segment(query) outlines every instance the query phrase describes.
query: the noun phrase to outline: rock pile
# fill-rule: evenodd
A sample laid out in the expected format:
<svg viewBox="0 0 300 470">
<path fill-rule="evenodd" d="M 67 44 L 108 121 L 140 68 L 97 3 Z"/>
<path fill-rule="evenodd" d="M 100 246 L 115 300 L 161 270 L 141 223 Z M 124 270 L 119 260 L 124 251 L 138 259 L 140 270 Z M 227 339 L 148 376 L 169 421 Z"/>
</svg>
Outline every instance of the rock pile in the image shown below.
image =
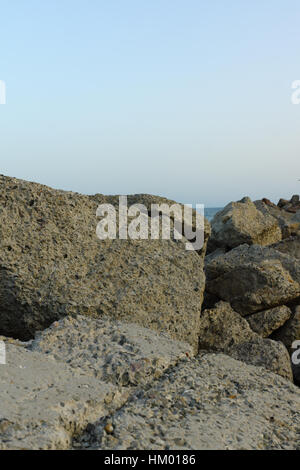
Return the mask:
<svg viewBox="0 0 300 470">
<path fill-rule="evenodd" d="M 299 449 L 300 415 L 300 391 L 293 383 L 300 385 L 300 366 L 291 360 L 296 340 L 300 340 L 300 223 L 299 198 L 279 202 L 278 207 L 266 199 L 253 202 L 248 198 L 231 203 L 215 216 L 210 227 L 205 221 L 203 247 L 197 251 L 186 251 L 185 239 L 177 240 L 174 234 L 175 218 L 171 220 L 171 238 L 155 240 L 99 240 L 96 235 L 98 204 L 111 203 L 119 216 L 119 196 L 85 196 L 11 178 L 0 176 L 0 340 L 5 342 L 7 363 L 0 366 L 1 395 L 0 410 L 0 449 L 70 449 L 74 448 L 121 449 Z M 128 204 L 142 203 L 149 213 L 151 204 L 174 204 L 167 199 L 143 194 L 128 196 Z"/>
<path fill-rule="evenodd" d="M 296 211 L 300 211 L 300 196 L 298 195 L 294 195 L 289 201 L 284 199 L 280 199 L 277 205 L 280 208 L 288 212 L 295 214 L 298 212 Z"/>
<path fill-rule="evenodd" d="M 252 203 L 248 197 L 237 203 L 231 203 L 212 220 L 212 238 L 209 242 L 209 253 L 206 257 L 206 293 L 204 307 L 210 309 L 203 312 L 206 318 L 209 311 L 215 320 L 219 317 L 211 313 L 220 311 L 220 304 L 224 312 L 224 302 L 228 302 L 226 310 L 227 316 L 229 307 L 246 320 L 252 332 L 265 339 L 269 338 L 268 342 L 252 338 L 248 341 L 253 344 L 245 350 L 243 346 L 235 347 L 234 340 L 231 349 L 222 349 L 235 358 L 238 350 L 241 358 L 244 354 L 244 360 L 252 364 L 265 362 L 266 368 L 278 367 L 277 372 L 281 369 L 271 360 L 271 367 L 268 363 L 268 357 L 276 357 L 285 363 L 283 375 L 287 377 L 290 372 L 287 373 L 287 350 L 291 355 L 294 342 L 300 339 L 298 312 L 300 301 L 300 225 L 297 221 L 300 215 L 299 197 L 295 196 L 285 204 L 281 199 L 277 206 L 266 199 Z M 292 364 L 295 382 L 299 384 L 299 365 Z M 279 354 L 271 352 L 275 339 L 281 350 Z M 270 233 L 276 233 L 279 239 L 272 243 Z M 266 220 L 266 231 L 267 237 L 263 237 L 263 220 Z M 276 232 L 270 222 L 275 222 Z M 226 315 L 221 315 L 225 322 Z M 262 220 L 260 225 L 257 220 Z M 223 304 L 217 303 L 223 300 Z"/>
</svg>

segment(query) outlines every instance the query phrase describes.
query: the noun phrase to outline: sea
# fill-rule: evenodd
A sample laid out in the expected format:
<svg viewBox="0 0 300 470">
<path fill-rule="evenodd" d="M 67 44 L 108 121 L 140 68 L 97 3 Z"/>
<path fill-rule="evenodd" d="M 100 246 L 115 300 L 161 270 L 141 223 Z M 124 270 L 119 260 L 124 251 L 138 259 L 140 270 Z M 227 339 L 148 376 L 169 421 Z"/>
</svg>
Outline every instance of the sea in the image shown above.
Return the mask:
<svg viewBox="0 0 300 470">
<path fill-rule="evenodd" d="M 209 222 L 210 221 L 211 221 L 217 212 L 221 211 L 224 208 L 220 207 L 205 207 L 204 212 L 205 212 L 205 216 Z"/>
</svg>

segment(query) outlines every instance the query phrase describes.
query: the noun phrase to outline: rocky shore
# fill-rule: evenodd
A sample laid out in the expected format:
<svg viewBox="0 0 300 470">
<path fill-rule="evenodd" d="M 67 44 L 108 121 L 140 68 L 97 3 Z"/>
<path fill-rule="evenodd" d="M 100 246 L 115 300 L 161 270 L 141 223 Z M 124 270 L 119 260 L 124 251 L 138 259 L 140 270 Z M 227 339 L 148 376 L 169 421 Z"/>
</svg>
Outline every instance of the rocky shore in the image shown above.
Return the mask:
<svg viewBox="0 0 300 470">
<path fill-rule="evenodd" d="M 6 348 L 6 364 L 0 364 L 1 399 L 0 404 L 0 450 L 19 449 L 300 449 L 300 367 L 295 360 L 295 342 L 300 341 L 300 196 L 280 200 L 277 205 L 266 199 L 252 202 L 248 197 L 229 204 L 215 216 L 211 223 L 205 222 L 204 247 L 198 251 L 186 251 L 185 239 L 135 240 L 99 240 L 96 235 L 98 204 L 112 203 L 118 213 L 118 196 L 86 196 L 0 175 L 0 339 Z M 147 195 L 128 196 L 128 203 L 144 204 L 149 212 L 151 203 L 173 203 L 163 198 Z"/>
</svg>

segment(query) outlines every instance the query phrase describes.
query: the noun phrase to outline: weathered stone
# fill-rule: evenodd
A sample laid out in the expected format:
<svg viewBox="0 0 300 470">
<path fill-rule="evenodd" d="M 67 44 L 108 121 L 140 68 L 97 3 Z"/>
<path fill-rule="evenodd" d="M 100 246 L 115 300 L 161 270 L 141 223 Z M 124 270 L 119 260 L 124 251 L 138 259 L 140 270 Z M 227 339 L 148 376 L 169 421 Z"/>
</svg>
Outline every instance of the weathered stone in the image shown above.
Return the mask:
<svg viewBox="0 0 300 470">
<path fill-rule="evenodd" d="M 188 342 L 196 347 L 198 327 L 205 281 L 203 267 L 204 247 L 199 256 L 195 251 L 186 251 L 185 240 L 154 240 L 99 240 L 96 235 L 96 226 L 99 221 L 96 217 L 96 210 L 99 204 L 117 201 L 117 197 L 106 197 L 102 195 L 86 196 L 69 192 L 54 190 L 45 186 L 16 179 L 0 176 L 0 209 L 1 215 L 0 238 L 0 334 L 26 340 L 32 338 L 36 331 L 46 328 L 54 321 L 68 314 L 80 314 L 97 317 L 105 315 L 168 333 L 174 338 Z M 129 203 L 151 201 L 151 196 L 136 196 L 129 197 Z M 206 224 L 206 241 L 210 225 Z M 155 198 L 156 203 L 161 199 Z"/>
<path fill-rule="evenodd" d="M 164 204 L 171 208 L 173 204 L 178 204 L 176 201 L 170 200 L 166 198 L 153 195 L 145 194 L 136 194 L 132 195 L 128 195 L 127 198 L 128 202 L 128 206 L 136 204 L 142 204 L 147 208 L 149 216 L 151 213 L 151 206 L 155 204 L 162 207 Z M 195 250 L 203 259 L 206 254 L 207 245 L 209 238 L 211 234 L 211 225 L 205 217 L 204 219 L 204 240 L 203 247 L 199 250 Z M 106 202 L 111 203 L 117 210 L 119 203 L 119 196 L 105 196 Z M 192 209 L 192 227 L 195 231 L 197 221 L 196 220 L 196 211 Z M 172 221 L 177 220 L 172 211 L 170 213 L 170 217 Z M 182 226 L 181 230 L 184 235 L 185 232 L 185 228 L 186 227 Z"/>
<path fill-rule="evenodd" d="M 300 202 L 300 196 L 298 195 L 293 195 L 290 201 L 293 206 L 295 206 L 299 204 Z"/>
<path fill-rule="evenodd" d="M 274 249 L 266 247 L 242 245 L 230 251 L 223 256 L 219 256 L 206 266 L 207 283 L 206 288 L 208 292 L 217 296 L 222 300 L 230 302 L 234 310 L 244 316 L 253 313 L 282 305 L 285 305 L 300 298 L 300 263 L 298 259 L 293 258 Z"/>
<path fill-rule="evenodd" d="M 293 223 L 298 224 L 300 225 L 300 208 L 296 213 L 291 219 L 291 220 Z"/>
<path fill-rule="evenodd" d="M 261 336 L 265 338 L 269 337 L 272 333 L 278 329 L 287 322 L 291 316 L 291 310 L 286 306 L 277 307 L 253 314 L 247 317 L 247 320 L 252 330 Z"/>
<path fill-rule="evenodd" d="M 277 206 L 280 208 L 282 208 L 288 204 L 289 202 L 288 200 L 281 198 L 278 203 Z"/>
<path fill-rule="evenodd" d="M 274 341 L 266 340 L 262 339 L 258 334 L 252 331 L 247 320 L 243 318 L 231 308 L 230 304 L 223 302 L 219 302 L 214 309 L 206 310 L 201 314 L 201 327 L 199 339 L 199 349 L 201 349 L 225 353 L 237 359 L 253 365 L 265 367 L 266 369 L 278 374 L 287 379 L 292 381 L 292 373 L 290 359 L 288 352 L 283 345 Z"/>
<path fill-rule="evenodd" d="M 259 200 L 254 202 L 257 209 L 265 216 L 271 216 L 276 219 L 281 230 L 282 234 L 282 239 L 287 238 L 293 234 L 299 229 L 299 225 L 293 221 L 293 214 L 290 213 L 275 206 L 266 204 L 261 200 Z"/>
<path fill-rule="evenodd" d="M 232 346 L 249 340 L 252 338 L 256 338 L 256 334 L 251 329 L 247 321 L 239 314 L 232 309 L 229 303 L 220 301 L 216 304 L 214 308 L 205 310 L 201 314 L 201 325 L 199 337 L 199 349 L 204 350 L 228 352 Z"/>
<path fill-rule="evenodd" d="M 167 335 L 160 334 L 133 324 L 126 324 L 105 318 L 95 320 L 82 316 L 75 318 L 67 317 L 55 323 L 48 329 L 36 336 L 29 346 L 32 350 L 52 355 L 58 361 L 67 362 L 69 366 L 81 369 L 85 373 L 93 376 L 103 381 L 123 386 L 142 386 L 156 379 L 163 374 L 168 367 L 173 366 L 182 358 L 193 356 L 192 348 L 189 344 L 171 340 Z"/>
<path fill-rule="evenodd" d="M 6 350 L 7 365 L 0 365 L 1 398 L 0 403 L 0 449 L 34 450 L 43 449 L 69 449 L 75 436 L 86 428 L 87 424 L 111 413 L 116 407 L 120 407 L 127 399 L 128 391 L 119 389 L 111 384 L 107 384 L 95 378 L 85 374 L 80 369 L 73 369 L 64 364 L 37 352 L 31 352 L 21 347 L 6 343 Z"/>
<path fill-rule="evenodd" d="M 272 245 L 272 249 L 273 248 L 283 253 L 285 253 L 292 257 L 294 257 L 300 259 L 300 235 L 292 237 L 291 237 L 281 241 L 281 242 Z"/>
<path fill-rule="evenodd" d="M 276 219 L 268 214 L 263 214 L 258 210 L 253 202 L 249 198 L 245 198 L 238 202 L 232 202 L 226 206 L 223 210 L 217 213 L 211 223 L 212 227 L 211 239 L 209 241 L 209 252 L 214 251 L 217 247 L 233 248 L 245 243 L 251 244 L 269 245 L 282 239 L 281 231 Z"/>
<path fill-rule="evenodd" d="M 294 341 L 300 340 L 300 306 L 298 306 L 290 319 L 279 329 L 273 333 L 272 338 L 282 342 L 287 348 L 291 353 L 292 349 L 292 345 Z"/>
<path fill-rule="evenodd" d="M 241 360 L 246 363 L 251 365 L 260 366 L 285 378 L 288 380 L 293 381 L 293 376 L 290 357 L 286 348 L 282 343 L 268 339 L 264 339 L 257 335 L 256 339 L 238 344 L 232 347 L 229 354 L 236 359 Z"/>
<path fill-rule="evenodd" d="M 257 450 L 286 449 L 299 449 L 300 415 L 300 393 L 298 388 L 284 379 L 261 368 L 253 367 L 222 354 L 203 354 L 197 359 L 182 361 L 161 378 L 151 389 L 140 393 L 114 414 L 111 421 L 114 429 L 113 437 L 105 432 L 106 419 L 99 420 L 77 443 L 78 447 L 85 445 L 92 449 L 123 450 L 180 450 L 253 449 Z"/>
<path fill-rule="evenodd" d="M 295 206 L 292 202 L 293 198 L 289 201 L 282 199 L 279 202 L 277 206 L 268 204 L 263 200 L 255 201 L 254 203 L 258 210 L 259 210 L 265 215 L 271 215 L 277 220 L 282 232 L 282 239 L 288 238 L 292 236 L 300 235 L 300 219 L 297 214 L 300 209 L 300 205 L 296 204 Z M 297 200 L 295 198 L 294 202 Z"/>
<path fill-rule="evenodd" d="M 219 248 L 214 251 L 206 256 L 205 257 L 205 264 L 209 264 L 211 261 L 219 256 L 221 256 L 225 254 L 226 252 L 225 248 Z"/>
</svg>

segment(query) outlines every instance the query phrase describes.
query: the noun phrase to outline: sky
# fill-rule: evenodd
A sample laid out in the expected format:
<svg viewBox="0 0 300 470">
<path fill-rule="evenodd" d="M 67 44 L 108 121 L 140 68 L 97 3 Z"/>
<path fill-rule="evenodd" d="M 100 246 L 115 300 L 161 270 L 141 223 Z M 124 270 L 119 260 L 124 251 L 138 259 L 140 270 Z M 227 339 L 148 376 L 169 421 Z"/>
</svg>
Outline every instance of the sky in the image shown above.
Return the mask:
<svg viewBox="0 0 300 470">
<path fill-rule="evenodd" d="M 185 203 L 219 207 L 247 195 L 253 199 L 266 197 L 276 202 L 281 197 L 288 198 L 300 191 L 300 105 L 292 105 L 292 82 L 300 79 L 300 0 L 142 0 L 0 0 L 0 79 L 6 83 L 6 105 L 0 105 L 0 173 L 49 185 L 53 187 L 87 193 L 121 194 L 144 193 L 157 194 Z"/>
</svg>

